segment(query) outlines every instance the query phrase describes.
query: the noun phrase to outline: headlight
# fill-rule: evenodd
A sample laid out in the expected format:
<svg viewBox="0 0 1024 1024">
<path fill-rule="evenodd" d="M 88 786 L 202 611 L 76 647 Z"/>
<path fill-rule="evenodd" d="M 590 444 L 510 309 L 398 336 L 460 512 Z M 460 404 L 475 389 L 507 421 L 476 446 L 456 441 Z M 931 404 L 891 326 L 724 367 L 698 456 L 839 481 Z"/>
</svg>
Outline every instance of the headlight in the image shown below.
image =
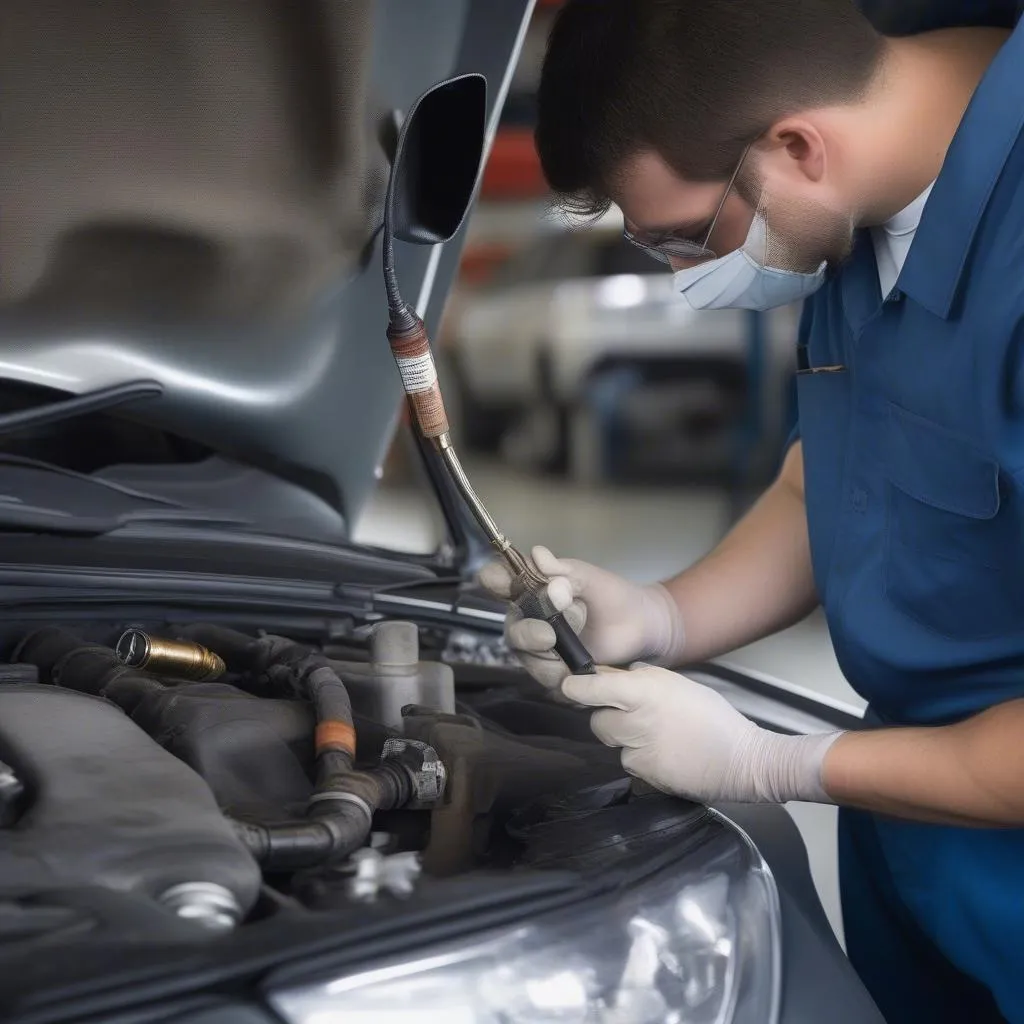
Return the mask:
<svg viewBox="0 0 1024 1024">
<path fill-rule="evenodd" d="M 424 1020 L 454 1024 L 775 1024 L 778 1018 L 781 975 L 778 896 L 770 871 L 745 835 L 729 827 L 674 867 L 608 900 L 595 900 L 504 932 L 487 934 L 419 959 L 384 966 L 310 988 L 276 993 L 270 1001 L 290 1024 L 423 1024 Z"/>
</svg>

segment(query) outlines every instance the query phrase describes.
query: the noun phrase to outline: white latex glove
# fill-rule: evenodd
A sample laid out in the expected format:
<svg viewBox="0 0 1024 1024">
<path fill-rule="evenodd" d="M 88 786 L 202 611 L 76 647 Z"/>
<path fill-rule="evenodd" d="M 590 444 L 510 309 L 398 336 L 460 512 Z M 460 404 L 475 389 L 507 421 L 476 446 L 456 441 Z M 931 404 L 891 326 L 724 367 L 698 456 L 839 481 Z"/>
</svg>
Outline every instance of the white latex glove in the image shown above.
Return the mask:
<svg viewBox="0 0 1024 1024">
<path fill-rule="evenodd" d="M 561 688 L 564 695 L 578 704 L 599 708 L 591 717 L 594 735 L 607 746 L 622 747 L 623 769 L 660 790 L 701 802 L 781 803 L 792 800 L 826 803 L 833 802 L 822 786 L 822 764 L 828 750 L 841 733 L 803 736 L 783 736 L 762 728 L 749 721 L 713 689 L 665 669 L 637 664 L 628 671 L 599 671 L 597 675 L 568 677 Z"/>
<path fill-rule="evenodd" d="M 534 547 L 532 557 L 537 570 L 549 578 L 548 597 L 555 608 L 563 613 L 571 628 L 575 630 L 597 664 L 623 664 L 638 659 L 675 664 L 682 654 L 684 632 L 678 605 L 661 583 L 643 587 L 583 561 L 556 558 L 545 546 Z M 507 641 L 531 675 L 548 688 L 556 689 L 570 672 L 554 651 L 555 635 L 550 625 L 539 619 L 526 619 L 513 604 L 504 628 Z M 480 574 L 480 584 L 500 598 L 511 599 L 512 573 L 502 561 L 488 564 Z"/>
</svg>

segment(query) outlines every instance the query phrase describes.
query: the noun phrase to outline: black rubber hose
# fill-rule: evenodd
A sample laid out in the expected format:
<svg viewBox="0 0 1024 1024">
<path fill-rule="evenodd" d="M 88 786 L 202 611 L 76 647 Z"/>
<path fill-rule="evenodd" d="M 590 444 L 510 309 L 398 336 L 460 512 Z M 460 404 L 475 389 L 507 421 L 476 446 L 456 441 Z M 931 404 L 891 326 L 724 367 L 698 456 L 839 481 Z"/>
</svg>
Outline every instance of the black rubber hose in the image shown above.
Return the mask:
<svg viewBox="0 0 1024 1024">
<path fill-rule="evenodd" d="M 278 695 L 295 696 L 309 700 L 314 706 L 318 726 L 334 723 L 342 723 L 352 729 L 352 754 L 355 740 L 351 704 L 347 690 L 330 661 L 313 649 L 286 639 L 272 636 L 255 638 L 229 628 L 207 624 L 193 624 L 178 630 L 180 637 L 200 644 L 218 654 L 232 672 L 247 673 L 257 676 L 257 683 L 265 686 Z M 322 734 L 330 729 L 320 729 Z"/>
<path fill-rule="evenodd" d="M 51 676 L 54 665 L 73 650 L 86 646 L 86 641 L 69 631 L 56 627 L 48 627 L 30 633 L 19 643 L 12 655 L 12 661 L 23 662 L 36 665 L 43 681 L 51 681 Z"/>
<path fill-rule="evenodd" d="M 228 628 L 209 624 L 193 624 L 176 630 L 179 637 L 199 644 L 213 651 L 221 657 L 230 671 L 237 673 L 261 673 L 265 667 L 264 661 L 266 645 L 261 640 Z"/>
<path fill-rule="evenodd" d="M 310 803 L 309 820 L 268 825 L 239 821 L 232 822 L 236 833 L 263 869 L 274 873 L 292 871 L 342 860 L 364 845 L 372 828 L 373 815 L 376 811 L 392 809 L 408 802 L 412 795 L 411 779 L 399 769 L 383 766 L 366 772 L 349 772 L 344 778 L 344 787 L 325 794 L 326 800 Z"/>
<path fill-rule="evenodd" d="M 336 834 L 325 824 L 313 822 L 278 823 L 270 826 L 234 820 L 232 824 L 236 835 L 264 870 L 282 872 L 293 871 L 324 863 L 330 858 L 336 843 Z M 358 809 L 353 807 L 352 814 L 359 814 Z"/>
<path fill-rule="evenodd" d="M 328 775 L 335 776 L 346 770 L 337 758 L 326 756 L 339 752 L 349 755 L 348 771 L 355 756 L 356 740 L 351 703 L 347 690 L 330 661 L 314 649 L 284 638 L 272 636 L 254 638 L 228 628 L 205 624 L 193 624 L 179 630 L 179 635 L 207 647 L 220 656 L 231 671 L 256 675 L 256 686 L 279 696 L 293 696 L 308 700 L 313 704 L 317 726 L 316 749 L 318 764 L 318 782 Z M 322 757 L 333 767 L 328 771 L 320 764 Z"/>
<path fill-rule="evenodd" d="M 403 806 L 414 796 L 412 778 L 402 767 L 386 765 L 367 771 L 354 771 L 356 740 L 351 703 L 346 687 L 331 662 L 313 648 L 279 637 L 252 638 L 224 627 L 196 624 L 179 631 L 182 636 L 217 652 L 231 670 L 258 676 L 257 685 L 275 694 L 301 697 L 313 703 L 316 725 L 315 743 L 317 774 L 314 793 L 309 802 L 306 821 L 264 825 L 235 822 L 236 830 L 256 859 L 269 871 L 287 871 L 342 859 L 367 842 L 375 812 Z"/>
<path fill-rule="evenodd" d="M 101 696 L 120 706 L 126 713 L 131 714 L 147 694 L 164 691 L 166 687 L 162 682 L 138 669 L 123 665 L 112 650 L 99 647 L 87 646 L 72 651 L 57 663 L 52 670 L 52 681 L 57 685 Z"/>
<path fill-rule="evenodd" d="M 261 650 L 264 677 L 272 685 L 282 690 L 289 689 L 312 702 L 319 712 L 318 721 L 342 720 L 351 723 L 352 717 L 351 703 L 346 689 L 333 665 L 325 656 L 303 645 L 275 637 L 265 637 L 256 643 L 265 646 L 265 655 Z"/>
<path fill-rule="evenodd" d="M 122 664 L 113 650 L 97 645 L 88 644 L 71 632 L 55 628 L 48 628 L 32 634 L 23 641 L 17 652 L 19 659 L 37 666 L 42 678 L 56 685 L 108 699 L 130 714 L 145 695 L 166 689 L 161 682 L 148 674 Z"/>
</svg>

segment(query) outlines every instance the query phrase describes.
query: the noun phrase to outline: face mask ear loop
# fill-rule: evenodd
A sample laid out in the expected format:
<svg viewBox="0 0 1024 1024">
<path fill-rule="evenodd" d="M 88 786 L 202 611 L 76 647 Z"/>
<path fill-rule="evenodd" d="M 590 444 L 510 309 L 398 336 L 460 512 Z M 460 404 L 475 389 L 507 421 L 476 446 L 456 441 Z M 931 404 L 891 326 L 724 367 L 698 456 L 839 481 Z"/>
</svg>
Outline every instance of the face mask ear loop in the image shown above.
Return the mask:
<svg viewBox="0 0 1024 1024">
<path fill-rule="evenodd" d="M 749 143 L 744 149 L 740 159 L 735 168 L 719 203 L 701 247 L 710 252 L 710 241 L 724 207 L 733 189 L 750 149 Z"/>
</svg>

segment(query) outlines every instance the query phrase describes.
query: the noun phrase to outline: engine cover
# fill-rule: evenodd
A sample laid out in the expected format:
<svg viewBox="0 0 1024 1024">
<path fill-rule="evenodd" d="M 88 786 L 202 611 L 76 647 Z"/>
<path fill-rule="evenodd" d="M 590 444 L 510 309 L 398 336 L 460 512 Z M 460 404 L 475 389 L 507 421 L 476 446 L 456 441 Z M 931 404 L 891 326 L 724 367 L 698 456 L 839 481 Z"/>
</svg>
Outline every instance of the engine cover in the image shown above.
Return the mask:
<svg viewBox="0 0 1024 1024">
<path fill-rule="evenodd" d="M 132 719 L 164 748 L 198 772 L 209 785 L 222 809 L 236 814 L 277 817 L 293 805 L 302 806 L 312 793 L 313 737 L 314 722 L 312 708 L 307 702 L 259 698 L 225 683 L 196 683 L 180 685 L 146 695 L 132 712 Z"/>
<path fill-rule="evenodd" d="M 44 685 L 14 684 L 0 686 L 0 760 L 11 768 L 26 790 L 25 808 L 13 826 L 0 829 L 0 898 L 17 898 L 64 889 L 99 887 L 133 893 L 166 903 L 167 894 L 186 886 L 218 887 L 233 896 L 239 918 L 256 902 L 261 879 L 258 867 L 220 811 L 208 786 L 191 768 L 159 746 L 112 703 L 85 694 Z"/>
</svg>

